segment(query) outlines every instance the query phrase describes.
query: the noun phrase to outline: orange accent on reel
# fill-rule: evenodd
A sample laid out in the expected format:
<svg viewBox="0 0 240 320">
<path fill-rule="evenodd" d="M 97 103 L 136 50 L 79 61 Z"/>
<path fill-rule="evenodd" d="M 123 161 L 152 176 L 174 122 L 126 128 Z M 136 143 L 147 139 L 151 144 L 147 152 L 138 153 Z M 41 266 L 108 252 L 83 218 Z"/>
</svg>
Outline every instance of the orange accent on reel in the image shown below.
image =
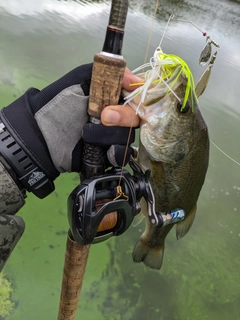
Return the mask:
<svg viewBox="0 0 240 320">
<path fill-rule="evenodd" d="M 116 212 L 112 212 L 106 215 L 101 222 L 99 226 L 97 231 L 100 232 L 114 228 L 117 223 L 117 212 L 115 211 Z"/>
<path fill-rule="evenodd" d="M 116 211 L 110 213 L 105 216 L 104 217 L 101 222 L 99 226 L 97 231 L 100 232 L 114 228 L 117 223 L 118 216 Z M 97 212 L 106 202 L 112 201 L 112 199 L 109 199 L 105 198 L 107 199 L 99 200 L 95 202 Z"/>
</svg>

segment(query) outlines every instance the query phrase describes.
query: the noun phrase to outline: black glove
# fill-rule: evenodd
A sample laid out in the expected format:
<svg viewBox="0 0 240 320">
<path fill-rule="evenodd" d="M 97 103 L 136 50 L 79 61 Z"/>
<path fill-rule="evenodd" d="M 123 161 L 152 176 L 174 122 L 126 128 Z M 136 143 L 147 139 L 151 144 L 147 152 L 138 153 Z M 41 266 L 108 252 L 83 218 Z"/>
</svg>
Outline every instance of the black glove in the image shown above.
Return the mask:
<svg viewBox="0 0 240 320">
<path fill-rule="evenodd" d="M 110 163 L 115 166 L 121 166 L 123 161 L 125 149 L 129 132 L 129 128 L 119 127 L 109 127 L 88 123 L 88 116 L 87 112 L 89 91 L 92 69 L 92 64 L 87 64 L 76 68 L 55 82 L 40 91 L 34 88 L 30 88 L 25 94 L 1 111 L 0 117 L 4 127 L 9 132 L 21 149 L 31 160 L 37 167 L 37 173 L 32 171 L 26 174 L 27 178 L 20 181 L 24 181 L 26 189 L 33 192 L 40 197 L 45 197 L 33 191 L 30 184 L 41 183 L 37 180 L 42 177 L 39 172 L 44 174 L 51 182 L 62 172 L 81 172 L 81 160 L 83 144 L 83 140 L 94 145 L 103 147 L 106 151 Z M 126 159 L 128 162 L 129 157 L 132 153 L 132 148 L 129 146 Z M 134 130 L 132 130 L 130 144 L 134 141 Z M 16 157 L 11 163 L 14 168 L 16 163 Z"/>
</svg>

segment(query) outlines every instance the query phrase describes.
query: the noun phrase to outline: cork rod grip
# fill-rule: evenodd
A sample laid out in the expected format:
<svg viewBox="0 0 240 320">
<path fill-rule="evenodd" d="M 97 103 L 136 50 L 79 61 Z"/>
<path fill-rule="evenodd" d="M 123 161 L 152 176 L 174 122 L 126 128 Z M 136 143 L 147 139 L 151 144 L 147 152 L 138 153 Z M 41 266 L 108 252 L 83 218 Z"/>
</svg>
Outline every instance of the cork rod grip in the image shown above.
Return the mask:
<svg viewBox="0 0 240 320">
<path fill-rule="evenodd" d="M 90 249 L 90 245 L 81 245 L 77 243 L 68 236 L 67 240 L 65 258 L 62 281 L 60 300 L 58 315 L 58 320 L 74 320 L 78 306 L 78 303 L 81 291 L 84 275 L 86 269 L 87 261 Z M 98 228 L 98 232 L 113 228 L 117 222 L 117 212 L 112 212 L 104 217 Z"/>
<path fill-rule="evenodd" d="M 117 58 L 102 54 L 103 53 L 99 53 L 94 56 L 94 59 L 91 84 L 90 88 L 89 105 L 88 112 L 90 116 L 100 119 L 101 113 L 104 108 L 109 105 L 117 105 L 118 103 L 121 91 L 124 72 L 126 65 L 126 61 L 122 58 Z"/>
<path fill-rule="evenodd" d="M 77 308 L 84 275 L 86 267 L 88 255 L 90 249 L 90 245 L 85 245 L 83 246 L 78 244 L 74 241 L 68 236 L 67 240 L 64 266 L 62 282 L 62 287 L 60 299 L 59 311 L 58 316 L 58 320 L 74 320 Z"/>
</svg>

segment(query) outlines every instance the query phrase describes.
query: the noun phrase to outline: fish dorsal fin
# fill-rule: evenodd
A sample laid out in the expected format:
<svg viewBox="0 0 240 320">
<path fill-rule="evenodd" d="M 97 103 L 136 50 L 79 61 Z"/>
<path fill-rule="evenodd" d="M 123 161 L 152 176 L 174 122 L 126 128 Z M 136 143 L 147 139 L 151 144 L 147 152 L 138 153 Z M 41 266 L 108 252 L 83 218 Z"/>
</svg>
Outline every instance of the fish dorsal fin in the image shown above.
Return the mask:
<svg viewBox="0 0 240 320">
<path fill-rule="evenodd" d="M 195 205 L 190 212 L 183 221 L 180 222 L 176 224 L 176 236 L 178 240 L 187 234 L 187 233 L 190 229 L 193 223 L 195 216 L 197 207 L 196 203 Z"/>
</svg>

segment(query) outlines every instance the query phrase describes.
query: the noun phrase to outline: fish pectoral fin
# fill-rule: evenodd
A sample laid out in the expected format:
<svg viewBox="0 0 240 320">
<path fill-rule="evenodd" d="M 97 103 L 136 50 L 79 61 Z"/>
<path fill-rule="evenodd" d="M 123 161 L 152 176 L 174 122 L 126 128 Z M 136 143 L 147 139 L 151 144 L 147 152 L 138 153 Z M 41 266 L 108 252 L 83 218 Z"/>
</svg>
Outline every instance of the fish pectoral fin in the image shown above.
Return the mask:
<svg viewBox="0 0 240 320">
<path fill-rule="evenodd" d="M 176 236 L 178 240 L 187 234 L 191 227 L 193 223 L 195 216 L 197 207 L 196 203 L 195 205 L 190 212 L 183 221 L 177 223 L 176 226 Z"/>
<path fill-rule="evenodd" d="M 141 211 L 140 213 L 135 216 L 132 224 L 134 228 L 135 227 L 138 226 L 142 221 L 145 217 Z"/>
</svg>

